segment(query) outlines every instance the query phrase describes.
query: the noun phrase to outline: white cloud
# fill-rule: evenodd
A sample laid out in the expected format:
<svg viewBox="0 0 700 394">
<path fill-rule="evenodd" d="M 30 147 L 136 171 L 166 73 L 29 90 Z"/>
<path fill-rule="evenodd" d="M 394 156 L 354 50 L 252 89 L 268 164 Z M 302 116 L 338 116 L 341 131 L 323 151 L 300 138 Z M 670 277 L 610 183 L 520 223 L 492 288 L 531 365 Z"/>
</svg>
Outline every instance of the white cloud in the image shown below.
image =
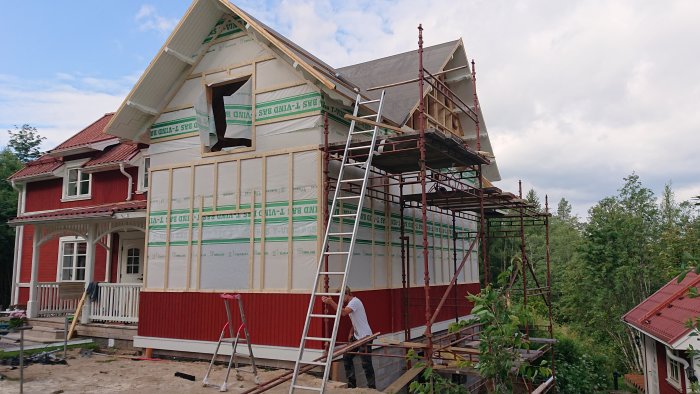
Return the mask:
<svg viewBox="0 0 700 394">
<path fill-rule="evenodd" d="M 41 135 L 47 137 L 42 146 L 43 150 L 51 149 L 79 131 L 106 113 L 116 111 L 134 82 L 133 75 L 114 80 L 63 73 L 51 80 L 28 80 L 0 74 L 0 146 L 7 145 L 8 135 L 5 130 L 12 129 L 17 125 L 28 123 L 36 127 Z"/>
<path fill-rule="evenodd" d="M 696 20 L 700 10 L 700 2 L 677 0 L 662 2 L 637 2 L 633 0 L 544 0 L 494 1 L 477 0 L 468 2 L 408 0 L 362 0 L 347 2 L 332 0 L 280 0 L 272 3 L 253 0 L 238 0 L 237 4 L 331 65 L 339 67 L 417 48 L 417 25 L 422 22 L 427 46 L 463 37 L 468 56 L 476 58 L 480 99 L 503 179 L 499 186 L 510 191 L 517 191 L 517 179 L 523 179 L 526 190 L 533 186 L 542 197 L 547 193 L 553 205 L 564 196 L 581 216 L 602 197 L 616 193 L 624 177 L 635 171 L 646 185 L 660 194 L 664 184 L 671 180 L 679 200 L 700 194 L 700 177 L 696 174 L 700 164 L 700 114 L 696 108 L 700 98 L 700 80 L 696 77 L 700 56 L 700 25 Z M 8 125 L 33 121 L 47 125 L 52 134 L 75 132 L 104 112 L 115 110 L 136 77 L 112 80 L 92 76 L 65 74 L 43 83 L 13 83 L 0 75 L 0 118 Z M 177 21 L 161 16 L 153 5 L 143 4 L 134 17 L 141 29 L 169 33 Z"/>
<path fill-rule="evenodd" d="M 696 65 L 700 63 L 700 26 L 694 17 L 700 13 L 700 3 L 681 0 L 659 3 L 628 0 L 583 0 L 562 2 L 553 0 L 517 1 L 433 1 L 430 5 L 420 0 L 342 2 L 338 1 L 282 0 L 272 9 L 251 0 L 240 5 L 334 67 L 417 49 L 417 24 L 423 23 L 426 44 L 431 45 L 462 37 L 469 56 L 476 58 L 481 102 L 503 178 L 501 188 L 517 192 L 517 179 L 523 178 L 526 190 L 534 186 L 540 195 L 549 194 L 554 205 L 562 196 L 571 201 L 576 212 L 583 216 L 588 208 L 603 197 L 617 193 L 623 178 L 635 171 L 645 185 L 660 194 L 665 183 L 672 180 L 680 200 L 700 193 L 697 169 L 700 165 L 700 115 L 696 108 L 700 98 L 700 80 L 696 76 Z"/>
<path fill-rule="evenodd" d="M 137 12 L 134 18 L 137 23 L 139 23 L 139 30 L 144 31 L 154 30 L 164 35 L 169 34 L 178 22 L 178 18 L 168 18 L 159 14 L 154 6 L 149 4 L 143 4 Z"/>
</svg>

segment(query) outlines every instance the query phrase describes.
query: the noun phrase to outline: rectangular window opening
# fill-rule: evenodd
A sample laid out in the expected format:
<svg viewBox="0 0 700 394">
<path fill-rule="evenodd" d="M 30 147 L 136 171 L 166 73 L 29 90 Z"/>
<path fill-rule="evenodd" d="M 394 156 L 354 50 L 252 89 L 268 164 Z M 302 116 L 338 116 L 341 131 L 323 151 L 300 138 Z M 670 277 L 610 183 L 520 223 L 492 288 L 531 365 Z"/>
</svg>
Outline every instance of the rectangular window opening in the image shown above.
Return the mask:
<svg viewBox="0 0 700 394">
<path fill-rule="evenodd" d="M 249 77 L 244 79 L 211 86 L 207 88 L 206 94 L 209 98 L 210 108 L 200 108 L 196 110 L 200 127 L 200 132 L 208 132 L 208 137 L 202 136 L 206 151 L 214 152 L 241 147 L 252 147 L 252 79 Z M 205 100 L 200 100 L 200 107 L 205 105 Z M 204 123 L 205 128 L 201 127 Z"/>
</svg>

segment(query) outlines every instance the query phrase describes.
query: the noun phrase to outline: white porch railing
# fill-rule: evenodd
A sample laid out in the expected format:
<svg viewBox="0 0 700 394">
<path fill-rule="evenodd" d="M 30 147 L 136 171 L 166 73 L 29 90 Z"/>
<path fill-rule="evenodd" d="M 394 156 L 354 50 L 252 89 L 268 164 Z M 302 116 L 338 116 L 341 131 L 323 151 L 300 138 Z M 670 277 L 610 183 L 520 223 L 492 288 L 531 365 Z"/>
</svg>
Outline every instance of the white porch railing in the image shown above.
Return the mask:
<svg viewBox="0 0 700 394">
<path fill-rule="evenodd" d="M 90 320 L 94 321 L 117 322 L 138 322 L 139 295 L 143 284 L 111 283 L 98 283 L 99 288 L 98 299 L 90 303 Z"/>
<path fill-rule="evenodd" d="M 64 315 L 68 313 L 74 313 L 78 303 L 78 299 L 64 300 L 59 299 L 59 284 L 56 282 L 41 282 L 37 284 L 37 294 L 39 305 L 38 316 L 51 316 Z"/>
</svg>

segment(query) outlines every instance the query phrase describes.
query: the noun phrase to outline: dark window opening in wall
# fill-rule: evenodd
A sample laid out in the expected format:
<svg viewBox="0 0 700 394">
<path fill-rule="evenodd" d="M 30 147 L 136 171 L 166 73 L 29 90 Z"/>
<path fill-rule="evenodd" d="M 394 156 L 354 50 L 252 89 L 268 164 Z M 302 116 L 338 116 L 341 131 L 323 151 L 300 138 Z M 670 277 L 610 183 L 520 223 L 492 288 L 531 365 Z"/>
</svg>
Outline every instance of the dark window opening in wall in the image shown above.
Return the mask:
<svg viewBox="0 0 700 394">
<path fill-rule="evenodd" d="M 252 141 L 251 129 L 252 125 L 251 80 L 249 78 L 234 82 L 213 86 L 210 88 L 212 111 L 214 122 L 214 126 L 216 133 L 216 143 L 211 147 L 210 152 L 220 151 L 225 148 L 240 147 L 252 147 Z"/>
</svg>

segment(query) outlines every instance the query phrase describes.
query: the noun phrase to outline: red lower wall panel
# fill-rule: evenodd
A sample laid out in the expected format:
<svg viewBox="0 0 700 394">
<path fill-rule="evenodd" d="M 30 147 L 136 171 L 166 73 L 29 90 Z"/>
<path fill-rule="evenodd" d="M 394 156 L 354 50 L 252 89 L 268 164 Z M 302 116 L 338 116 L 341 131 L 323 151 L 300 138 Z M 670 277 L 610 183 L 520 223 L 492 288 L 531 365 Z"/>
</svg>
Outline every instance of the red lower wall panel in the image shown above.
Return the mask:
<svg viewBox="0 0 700 394">
<path fill-rule="evenodd" d="M 217 340 L 226 318 L 223 301 L 218 293 L 178 292 L 141 292 L 138 336 L 213 341 Z M 277 293 L 246 293 L 242 295 L 252 341 L 256 344 L 293 347 L 298 346 L 308 306 L 309 295 L 303 294 Z M 372 331 L 384 333 L 403 331 L 403 321 L 401 289 L 382 289 L 378 290 L 358 291 L 354 294 L 364 303 Z M 472 305 L 464 299 L 467 294 L 479 292 L 479 283 L 458 285 L 443 307 L 437 321 L 442 321 L 465 315 L 471 311 Z M 409 309 L 409 319 L 411 327 L 425 325 L 424 298 L 424 288 L 408 289 Z M 431 309 L 435 309 L 447 286 L 432 286 L 431 291 Z M 349 319 L 343 318 L 338 338 L 346 339 L 351 326 Z M 311 326 L 310 335 L 321 335 L 321 323 Z M 240 323 L 234 308 L 235 326 Z"/>
</svg>

